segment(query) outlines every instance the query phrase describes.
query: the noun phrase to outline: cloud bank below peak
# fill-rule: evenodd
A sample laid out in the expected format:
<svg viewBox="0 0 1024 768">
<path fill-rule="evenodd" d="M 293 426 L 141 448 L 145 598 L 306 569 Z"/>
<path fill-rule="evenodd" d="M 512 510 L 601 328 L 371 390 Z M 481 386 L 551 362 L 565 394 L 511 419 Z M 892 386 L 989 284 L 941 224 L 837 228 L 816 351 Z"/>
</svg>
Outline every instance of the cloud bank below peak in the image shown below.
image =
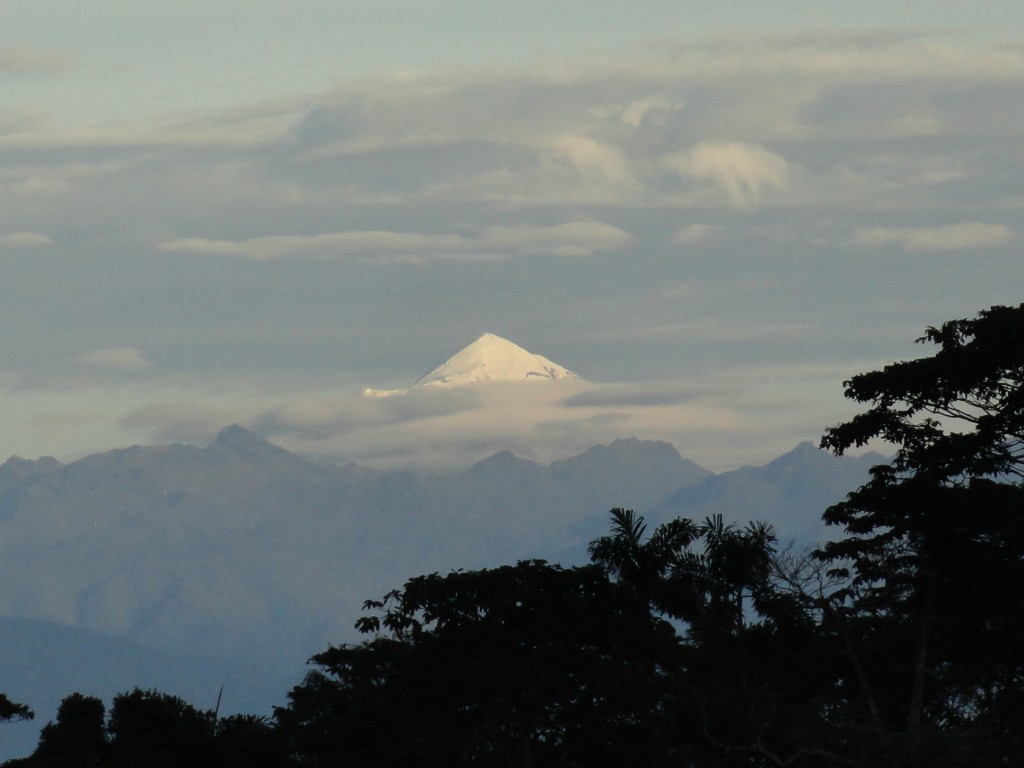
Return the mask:
<svg viewBox="0 0 1024 768">
<path fill-rule="evenodd" d="M 741 435 L 759 431 L 757 406 L 734 407 L 730 400 L 738 391 L 708 382 L 662 382 L 643 385 L 605 384 L 568 379 L 549 383 L 500 381 L 455 388 L 415 387 L 384 397 L 367 397 L 361 394 L 313 393 L 301 396 L 280 396 L 270 401 L 201 406 L 187 401 L 167 401 L 138 408 L 122 418 L 123 426 L 155 443 L 182 441 L 201 444 L 213 439 L 220 427 L 236 421 L 290 450 L 383 468 L 438 470 L 465 467 L 498 451 L 511 450 L 522 456 L 545 461 L 562 458 L 595 445 L 631 436 L 665 440 L 710 466 L 728 466 L 734 460 Z M 786 436 L 772 447 L 790 447 L 800 440 Z"/>
</svg>

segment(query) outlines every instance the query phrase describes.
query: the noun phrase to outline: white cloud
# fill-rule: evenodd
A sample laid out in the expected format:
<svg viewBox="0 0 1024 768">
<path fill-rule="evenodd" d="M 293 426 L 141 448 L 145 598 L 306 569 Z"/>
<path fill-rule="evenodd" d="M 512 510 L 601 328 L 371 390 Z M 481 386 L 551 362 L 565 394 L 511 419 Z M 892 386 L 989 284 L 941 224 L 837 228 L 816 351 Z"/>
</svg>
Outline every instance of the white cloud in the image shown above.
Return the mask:
<svg viewBox="0 0 1024 768">
<path fill-rule="evenodd" d="M 569 135 L 555 138 L 544 142 L 558 157 L 566 162 L 581 176 L 591 182 L 602 182 L 632 190 L 640 188 L 621 152 L 613 147 L 601 143 L 583 135 Z"/>
<path fill-rule="evenodd" d="M 947 250 L 956 250 L 991 247 L 1003 245 L 1011 241 L 1014 236 L 1013 231 L 1005 225 L 980 222 L 966 221 L 955 224 L 937 227 L 899 227 L 891 228 L 883 227 L 863 228 L 856 231 L 855 240 L 859 245 L 878 246 L 889 244 L 898 244 L 908 251 Z"/>
<path fill-rule="evenodd" d="M 685 226 L 675 231 L 671 238 L 671 242 L 680 245 L 688 245 L 705 244 L 710 242 L 716 238 L 719 232 L 718 227 L 706 224 L 694 223 Z"/>
<path fill-rule="evenodd" d="M 94 350 L 74 357 L 71 361 L 79 366 L 93 370 L 120 373 L 136 372 L 148 369 L 152 365 L 137 348 L 119 347 Z"/>
<path fill-rule="evenodd" d="M 539 460 L 562 458 L 601 442 L 636 434 L 652 439 L 678 439 L 683 436 L 740 430 L 747 419 L 722 402 L 680 387 L 626 387 L 577 382 L 561 382 L 555 386 L 508 383 L 480 386 L 465 392 L 421 392 L 385 398 L 354 398 L 321 397 L 290 404 L 252 419 L 251 424 L 285 446 L 313 453 L 335 453 L 372 466 L 415 466 L 434 469 L 454 464 L 462 467 L 500 450 L 511 449 Z"/>
<path fill-rule="evenodd" d="M 485 228 L 479 241 L 486 247 L 500 252 L 533 255 L 587 256 L 599 251 L 617 250 L 629 245 L 631 236 L 622 229 L 597 221 L 576 221 L 547 227 L 529 226 L 498 226 Z"/>
<path fill-rule="evenodd" d="M 289 256 L 322 259 L 357 257 L 413 261 L 438 259 L 497 260 L 529 255 L 586 256 L 598 251 L 620 249 L 630 242 L 630 235 L 619 228 L 597 221 L 574 221 L 551 226 L 495 226 L 483 228 L 474 236 L 442 234 L 416 234 L 385 231 L 352 231 L 303 236 L 269 236 L 240 241 L 185 238 L 168 241 L 157 246 L 160 251 L 240 256 L 262 260 Z"/>
<path fill-rule="evenodd" d="M 790 188 L 790 170 L 787 161 L 781 156 L 758 145 L 739 142 L 713 142 L 700 142 L 690 150 L 670 154 L 664 159 L 665 165 L 682 176 L 711 181 L 725 189 L 734 205 L 741 208 L 755 207 L 760 201 L 762 190 L 769 187 L 781 192 Z"/>
<path fill-rule="evenodd" d="M 0 247 L 4 247 L 14 249 L 28 249 L 46 246 L 53 245 L 53 240 L 48 236 L 44 234 L 28 231 L 20 231 L 0 236 Z"/>
<path fill-rule="evenodd" d="M 266 236 L 241 241 L 182 238 L 160 244 L 157 249 L 168 252 L 196 253 L 242 256 L 259 260 L 273 259 L 286 256 L 320 258 L 344 257 L 351 255 L 387 255 L 398 257 L 411 254 L 430 253 L 435 254 L 462 250 L 465 244 L 462 237 L 443 235 L 422 235 L 383 231 L 350 231 L 316 235 Z"/>
<path fill-rule="evenodd" d="M 634 127 L 639 127 L 646 122 L 663 128 L 670 114 L 681 110 L 685 103 L 681 100 L 671 100 L 664 95 L 656 94 L 638 99 L 632 102 L 622 111 L 620 119 L 625 124 Z"/>
<path fill-rule="evenodd" d="M 506 448 L 541 461 L 564 458 L 599 443 L 630 435 L 671 441 L 701 462 L 704 456 L 691 450 L 707 440 L 737 434 L 751 421 L 748 414 L 731 406 L 739 391 L 723 382 L 650 382 L 643 384 L 600 384 L 592 382 L 564 381 L 552 386 L 503 382 L 461 390 L 408 391 L 389 398 L 365 398 L 356 393 L 279 394 L 269 399 L 230 398 L 216 404 L 182 396 L 133 408 L 120 419 L 119 426 L 151 443 L 188 442 L 203 444 L 229 423 L 240 423 L 288 449 L 323 456 L 334 456 L 371 466 L 439 469 L 465 466 Z"/>
</svg>

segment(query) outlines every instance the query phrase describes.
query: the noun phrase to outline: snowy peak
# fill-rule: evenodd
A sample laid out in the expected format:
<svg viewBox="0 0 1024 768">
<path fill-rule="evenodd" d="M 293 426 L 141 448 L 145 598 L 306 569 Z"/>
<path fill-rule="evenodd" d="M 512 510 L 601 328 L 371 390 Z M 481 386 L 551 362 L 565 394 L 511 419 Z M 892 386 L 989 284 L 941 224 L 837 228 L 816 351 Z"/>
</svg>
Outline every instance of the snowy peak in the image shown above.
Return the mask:
<svg viewBox="0 0 1024 768">
<path fill-rule="evenodd" d="M 489 382 L 499 382 L 581 380 L 580 376 L 543 356 L 531 353 L 514 343 L 491 333 L 485 333 L 432 371 L 421 378 L 410 389 L 388 390 L 365 388 L 361 393 L 364 398 L 385 398 L 424 390 L 451 389 Z"/>
<path fill-rule="evenodd" d="M 581 379 L 578 375 L 542 356 L 531 353 L 512 342 L 490 333 L 486 333 L 416 382 L 413 387 L 456 387 L 491 381 L 551 381 L 561 379 Z"/>
</svg>

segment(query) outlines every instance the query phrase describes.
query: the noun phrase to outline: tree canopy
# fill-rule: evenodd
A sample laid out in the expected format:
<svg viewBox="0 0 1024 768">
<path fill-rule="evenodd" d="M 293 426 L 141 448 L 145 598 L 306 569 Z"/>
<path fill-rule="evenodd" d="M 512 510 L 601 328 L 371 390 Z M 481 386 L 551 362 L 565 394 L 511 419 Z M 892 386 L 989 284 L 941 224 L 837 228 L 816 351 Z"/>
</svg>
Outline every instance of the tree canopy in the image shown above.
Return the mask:
<svg viewBox="0 0 1024 768">
<path fill-rule="evenodd" d="M 0 721 L 17 721 L 31 719 L 35 716 L 32 710 L 26 705 L 11 701 L 5 694 L 0 693 Z"/>
<path fill-rule="evenodd" d="M 927 750 L 930 743 L 948 744 L 955 733 L 964 765 L 977 765 L 990 758 L 1000 765 L 998 755 L 1021 754 L 1024 720 L 1024 487 L 1024 305 L 991 307 L 972 319 L 953 320 L 928 330 L 919 341 L 939 346 L 933 355 L 893 364 L 846 381 L 846 396 L 869 406 L 862 414 L 827 431 L 821 445 L 839 454 L 878 438 L 896 445 L 892 462 L 873 468 L 870 481 L 824 513 L 825 522 L 843 528 L 844 536 L 823 546 L 820 557 L 850 581 L 836 595 L 845 631 L 854 637 L 860 663 L 876 668 L 873 677 L 860 679 L 861 696 L 871 705 L 873 731 L 893 759 Z"/>
<path fill-rule="evenodd" d="M 511 566 L 414 578 L 379 601 L 368 601 L 358 628 L 374 637 L 361 645 L 334 647 L 312 658 L 318 669 L 289 694 L 290 705 L 277 711 L 278 723 L 292 739 L 293 751 L 316 765 L 326 755 L 344 752 L 350 765 L 409 765 L 424 760 L 440 765 L 580 766 L 621 765 L 641 756 L 644 764 L 659 765 L 668 751 L 661 708 L 678 645 L 672 627 L 649 612 L 631 591 L 614 584 L 597 566 L 565 569 L 540 561 L 525 561 Z"/>
</svg>

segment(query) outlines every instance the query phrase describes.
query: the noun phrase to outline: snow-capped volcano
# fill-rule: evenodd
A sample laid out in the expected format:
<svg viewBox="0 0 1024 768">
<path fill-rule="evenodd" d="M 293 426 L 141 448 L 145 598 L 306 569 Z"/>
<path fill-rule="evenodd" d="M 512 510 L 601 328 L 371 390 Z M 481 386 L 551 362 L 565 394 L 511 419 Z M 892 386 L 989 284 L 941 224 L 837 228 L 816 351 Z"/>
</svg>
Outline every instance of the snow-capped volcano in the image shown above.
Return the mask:
<svg viewBox="0 0 1024 768">
<path fill-rule="evenodd" d="M 486 333 L 421 378 L 408 390 L 388 390 L 364 389 L 362 395 L 372 397 L 382 397 L 420 389 L 461 387 L 484 382 L 507 381 L 550 381 L 566 379 L 581 380 L 579 376 L 566 368 L 540 355 L 533 354 L 512 342 L 491 333 Z"/>
<path fill-rule="evenodd" d="M 491 333 L 486 333 L 416 382 L 413 387 L 460 386 L 487 381 L 547 381 L 559 379 L 581 379 L 578 375 L 542 356 L 531 353 L 512 342 Z"/>
</svg>

